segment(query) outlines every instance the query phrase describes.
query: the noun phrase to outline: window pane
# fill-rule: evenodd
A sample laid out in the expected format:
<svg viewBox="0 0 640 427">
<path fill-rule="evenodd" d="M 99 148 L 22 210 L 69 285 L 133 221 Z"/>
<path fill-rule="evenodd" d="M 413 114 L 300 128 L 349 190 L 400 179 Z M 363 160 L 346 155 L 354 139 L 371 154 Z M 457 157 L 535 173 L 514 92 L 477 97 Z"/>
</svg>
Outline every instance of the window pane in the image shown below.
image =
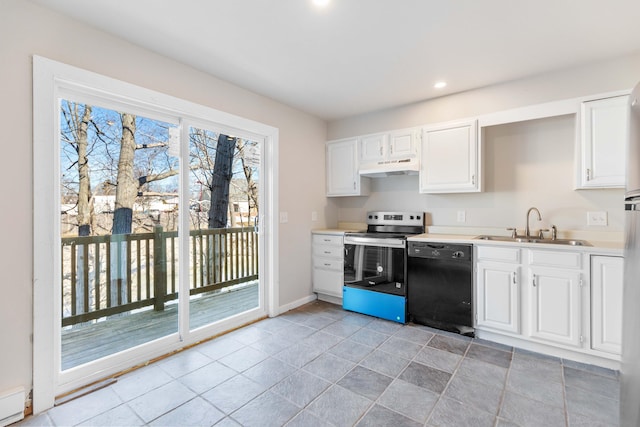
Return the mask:
<svg viewBox="0 0 640 427">
<path fill-rule="evenodd" d="M 258 190 L 260 159 L 260 148 L 257 142 L 239 138 L 204 129 L 190 128 L 189 132 L 190 174 L 189 180 L 190 192 L 190 311 L 190 327 L 194 329 L 259 306 L 258 249 L 257 221 L 259 206 Z"/>
<path fill-rule="evenodd" d="M 66 100 L 60 102 L 60 194 L 62 266 L 62 370 L 67 369 L 177 332 L 178 258 L 177 245 L 179 166 L 175 153 L 177 129 L 175 125 L 137 115 Z"/>
</svg>

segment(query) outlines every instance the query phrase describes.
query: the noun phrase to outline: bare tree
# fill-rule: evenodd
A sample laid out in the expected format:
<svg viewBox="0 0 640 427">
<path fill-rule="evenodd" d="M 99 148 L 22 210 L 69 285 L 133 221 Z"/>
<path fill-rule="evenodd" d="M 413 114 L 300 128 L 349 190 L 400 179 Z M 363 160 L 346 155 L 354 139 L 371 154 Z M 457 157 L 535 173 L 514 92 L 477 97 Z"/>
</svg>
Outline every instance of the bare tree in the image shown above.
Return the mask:
<svg viewBox="0 0 640 427">
<path fill-rule="evenodd" d="M 246 145 L 244 141 L 238 138 L 238 151 L 240 154 L 240 158 L 247 185 L 247 197 L 249 213 L 254 211 L 257 215 L 259 211 L 258 190 L 257 184 L 253 178 L 254 169 L 247 158 Z"/>
<path fill-rule="evenodd" d="M 155 173 L 152 170 L 154 162 L 148 159 L 144 167 L 139 167 L 136 162 L 136 150 L 151 150 L 166 147 L 168 143 L 164 142 L 136 144 L 136 116 L 128 113 L 121 113 L 122 131 L 117 169 L 116 194 L 113 222 L 113 234 L 128 234 L 132 232 L 133 216 L 134 205 L 138 197 L 144 195 L 142 189 L 150 183 L 160 181 L 178 174 L 178 169 L 173 169 L 170 164 L 167 170 Z"/>
<path fill-rule="evenodd" d="M 71 148 L 75 155 L 71 163 L 68 167 L 71 168 L 75 167 L 77 172 L 77 183 L 69 187 L 76 196 L 77 219 L 78 235 L 83 236 L 91 235 L 92 231 L 93 214 L 92 193 L 90 179 L 88 130 L 91 121 L 92 107 L 88 105 L 84 105 L 83 113 L 80 114 L 79 109 L 80 105 L 75 103 L 65 102 L 62 108 L 62 116 L 65 121 L 65 125 L 61 131 L 62 133 L 61 137 L 63 142 L 67 144 Z"/>
<path fill-rule="evenodd" d="M 211 191 L 211 206 L 209 211 L 208 224 L 209 228 L 223 228 L 227 227 L 229 200 L 229 187 L 233 174 L 232 168 L 234 151 L 236 146 L 236 139 L 222 134 L 218 136 L 218 141 L 212 177 L 210 185 Z"/>
<path fill-rule="evenodd" d="M 198 199 L 197 218 L 193 220 L 196 225 L 200 226 L 199 210 L 204 206 L 208 206 L 207 221 L 207 227 L 212 228 L 226 227 L 228 223 L 228 213 L 232 211 L 231 224 L 235 226 L 234 202 L 240 201 L 239 197 L 244 197 L 247 202 L 250 214 L 257 214 L 258 208 L 258 194 L 256 161 L 260 161 L 254 148 L 256 143 L 201 129 L 193 129 L 190 133 L 190 168 L 195 178 L 195 182 L 208 191 L 209 195 L 203 204 L 203 192 L 199 191 Z M 235 176 L 243 173 L 245 184 L 242 184 Z"/>
<path fill-rule="evenodd" d="M 136 120 L 135 115 L 125 113 L 121 114 L 122 128 L 122 132 L 118 164 L 115 206 L 113 225 L 113 234 L 126 234 L 131 233 L 132 223 L 133 206 L 137 195 L 138 187 L 138 182 L 134 175 L 134 162 L 136 145 L 135 142 Z"/>
</svg>

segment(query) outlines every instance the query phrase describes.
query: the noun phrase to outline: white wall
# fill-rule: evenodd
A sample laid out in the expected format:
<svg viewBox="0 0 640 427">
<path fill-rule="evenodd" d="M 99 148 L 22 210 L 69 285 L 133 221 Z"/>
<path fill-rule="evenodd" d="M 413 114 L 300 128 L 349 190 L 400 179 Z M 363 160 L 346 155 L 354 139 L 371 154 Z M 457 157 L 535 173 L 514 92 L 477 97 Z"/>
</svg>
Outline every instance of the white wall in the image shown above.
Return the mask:
<svg viewBox="0 0 640 427">
<path fill-rule="evenodd" d="M 372 180 L 372 194 L 367 197 L 338 198 L 335 202 L 339 210 L 338 217 L 341 222 L 362 221 L 367 210 L 393 209 L 426 211 L 431 214 L 431 224 L 440 226 L 509 227 L 524 228 L 526 210 L 533 205 L 542 211 L 544 227 L 554 223 L 562 230 L 605 231 L 621 232 L 624 227 L 623 190 L 617 189 L 574 191 L 574 137 L 575 115 L 484 128 L 484 167 L 485 189 L 484 193 L 428 195 L 418 195 L 418 180 L 416 176 L 392 177 Z M 354 117 L 329 123 L 329 140 L 376 132 L 460 119 L 558 100 L 630 89 L 640 80 L 640 51 L 634 55 L 518 81 L 511 82 L 388 110 Z M 609 225 L 605 227 L 586 227 L 586 215 L 587 211 L 608 211 Z M 458 210 L 466 210 L 466 223 L 457 222 Z"/>
<path fill-rule="evenodd" d="M 324 121 L 250 92 L 52 12 L 21 0 L 3 0 L 0 5 L 0 83 L 2 128 L 1 139 L 5 160 L 0 172 L 0 180 L 3 184 L 3 208 L 0 212 L 0 220 L 3 225 L 0 264 L 0 347 L 0 392 L 19 386 L 30 389 L 32 378 L 32 267 L 33 263 L 32 176 L 32 55 L 39 55 L 254 120 L 279 128 L 279 208 L 289 213 L 289 223 L 279 225 L 280 306 L 310 296 L 310 230 L 336 221 L 335 208 L 324 196 L 324 179 L 303 179 L 309 176 L 323 177 L 324 171 L 324 142 L 326 138 L 326 125 Z M 319 221 L 311 222 L 311 210 L 318 211 Z"/>
</svg>

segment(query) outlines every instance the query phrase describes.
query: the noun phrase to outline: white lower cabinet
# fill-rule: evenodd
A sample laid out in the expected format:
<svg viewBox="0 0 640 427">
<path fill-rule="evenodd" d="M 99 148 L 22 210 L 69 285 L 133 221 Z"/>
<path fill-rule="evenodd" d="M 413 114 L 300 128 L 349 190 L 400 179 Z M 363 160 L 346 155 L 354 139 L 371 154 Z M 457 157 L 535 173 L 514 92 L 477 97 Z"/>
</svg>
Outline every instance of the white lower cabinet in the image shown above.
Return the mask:
<svg viewBox="0 0 640 427">
<path fill-rule="evenodd" d="M 343 234 L 312 233 L 312 277 L 313 291 L 319 294 L 328 295 L 333 297 L 342 298 L 344 254 Z"/>
<path fill-rule="evenodd" d="M 591 259 L 591 315 L 592 319 L 591 344 L 592 349 L 617 355 L 621 355 L 622 328 L 623 280 L 623 258 L 614 256 L 603 256 L 593 255 Z"/>
<path fill-rule="evenodd" d="M 581 334 L 582 314 L 581 305 L 582 273 L 558 268 L 538 267 L 529 267 L 528 277 L 531 297 L 529 306 L 531 315 L 530 336 L 538 339 L 576 347 L 581 346 L 583 339 Z"/>
<path fill-rule="evenodd" d="M 479 337 L 552 355 L 614 368 L 620 359 L 621 345 L 623 286 L 623 256 L 599 255 L 595 252 L 523 246 L 476 244 L 475 303 L 476 332 Z"/>
<path fill-rule="evenodd" d="M 518 334 L 520 330 L 520 249 L 478 246 L 476 254 L 477 261 L 476 268 L 476 323 L 478 327 Z"/>
<path fill-rule="evenodd" d="M 528 305 L 530 316 L 529 334 L 532 338 L 573 347 L 580 347 L 584 341 L 582 323 L 582 293 L 583 285 L 582 256 L 581 252 L 528 249 L 528 266 L 527 283 L 529 299 Z"/>
</svg>

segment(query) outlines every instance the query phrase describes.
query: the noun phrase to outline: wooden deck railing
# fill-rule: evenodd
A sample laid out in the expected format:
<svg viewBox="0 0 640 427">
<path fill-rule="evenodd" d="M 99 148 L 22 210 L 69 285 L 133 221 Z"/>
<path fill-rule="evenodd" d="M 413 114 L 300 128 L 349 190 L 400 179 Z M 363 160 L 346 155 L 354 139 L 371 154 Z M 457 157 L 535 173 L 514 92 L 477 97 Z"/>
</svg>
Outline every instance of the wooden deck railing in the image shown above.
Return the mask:
<svg viewBox="0 0 640 427">
<path fill-rule="evenodd" d="M 165 303 L 178 299 L 178 232 L 165 232 L 158 226 L 153 233 L 62 238 L 62 325 L 67 326 L 137 309 L 152 306 L 156 310 L 163 310 Z M 253 227 L 190 230 L 189 268 L 190 295 L 213 291 L 221 288 L 258 279 L 258 238 Z"/>
</svg>

